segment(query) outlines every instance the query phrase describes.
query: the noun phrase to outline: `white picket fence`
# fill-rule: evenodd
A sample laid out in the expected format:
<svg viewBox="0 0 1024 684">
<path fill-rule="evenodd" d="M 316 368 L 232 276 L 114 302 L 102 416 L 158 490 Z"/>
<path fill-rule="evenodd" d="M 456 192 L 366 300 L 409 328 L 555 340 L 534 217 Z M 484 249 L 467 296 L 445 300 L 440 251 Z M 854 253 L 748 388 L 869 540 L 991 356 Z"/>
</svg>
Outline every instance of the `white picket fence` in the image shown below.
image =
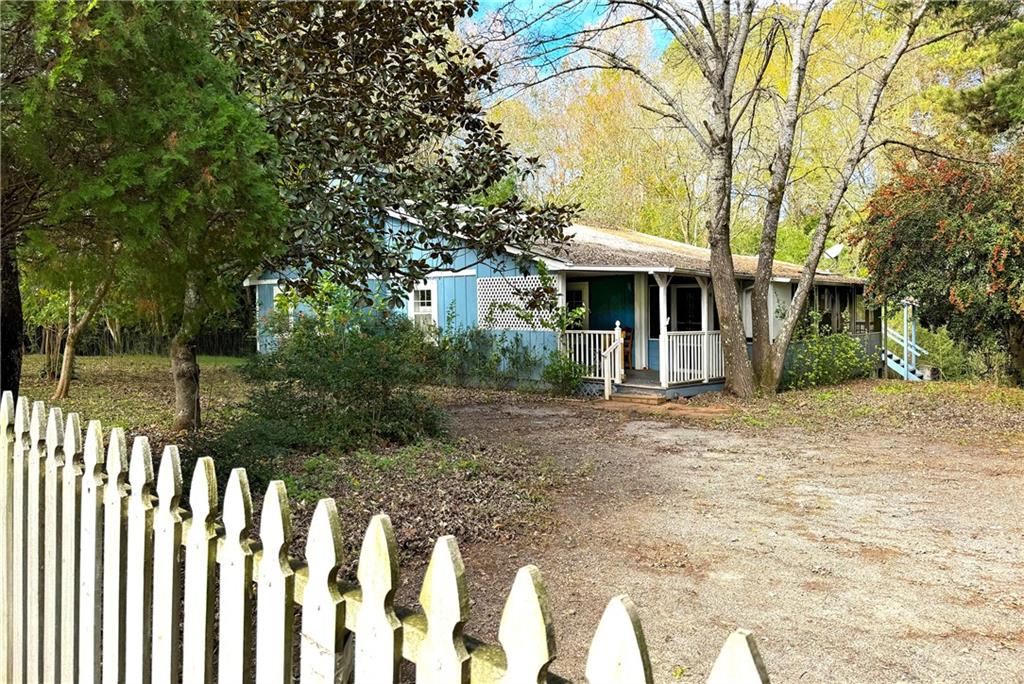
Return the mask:
<svg viewBox="0 0 1024 684">
<path fill-rule="evenodd" d="M 399 581 L 395 538 L 387 515 L 373 516 L 364 537 L 357 569 L 358 586 L 346 587 L 335 576 L 343 557 L 338 514 L 333 499 L 318 502 L 308 533 L 304 563 L 287 555 L 292 527 L 284 483 L 272 481 L 266 493 L 259 523 L 259 541 L 253 536 L 252 504 L 244 468 L 231 471 L 220 513 L 213 460 L 198 459 L 188 493 L 189 510 L 182 509 L 183 478 L 177 448 L 165 448 L 155 477 L 148 439 L 136 437 L 129 458 L 124 430 L 114 428 L 105 437 L 98 421 L 90 421 L 83 441 L 80 417 L 21 398 L 15 403 L 7 392 L 0 403 L 0 555 L 0 677 L 3 682 L 109 684 L 291 683 L 397 683 L 402 660 L 414 663 L 417 684 L 531 684 L 566 681 L 547 673 L 556 652 L 549 606 L 538 569 L 528 565 L 517 572 L 505 605 L 495 646 L 462 635 L 469 604 L 463 563 L 454 537 L 438 538 L 419 595 L 422 612 L 397 609 L 392 598 Z M 616 596 L 607 606 L 590 646 L 584 677 L 592 684 L 652 683 L 649 659 L 636 608 L 627 596 Z M 707 681 L 717 684 L 758 684 L 769 681 L 751 635 L 739 629 L 728 637 Z M 298 663 L 293 662 L 296 614 L 300 608 Z"/>
</svg>

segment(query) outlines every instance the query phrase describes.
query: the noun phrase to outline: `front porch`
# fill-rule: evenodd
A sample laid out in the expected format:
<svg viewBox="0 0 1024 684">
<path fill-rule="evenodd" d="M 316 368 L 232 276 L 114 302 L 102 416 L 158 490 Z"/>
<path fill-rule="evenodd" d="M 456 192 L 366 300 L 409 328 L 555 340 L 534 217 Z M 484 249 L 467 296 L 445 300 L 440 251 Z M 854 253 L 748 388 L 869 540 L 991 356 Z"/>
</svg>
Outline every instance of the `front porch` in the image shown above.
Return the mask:
<svg viewBox="0 0 1024 684">
<path fill-rule="evenodd" d="M 583 366 L 586 381 L 604 384 L 604 393 L 647 393 L 670 397 L 691 395 L 724 387 L 725 365 L 713 288 L 709 276 L 668 270 L 639 272 L 569 271 L 559 274 L 567 307 L 585 309 L 582 330 L 568 330 L 561 344 L 573 360 Z M 876 355 L 878 318 L 863 306 L 863 297 L 850 284 L 816 284 L 809 306 L 820 312 L 823 327 L 861 337 L 868 356 Z M 775 278 L 769 290 L 770 332 L 773 340 L 785 317 L 796 285 L 788 278 Z M 751 305 L 752 281 L 737 281 L 744 332 L 749 346 L 752 338 Z"/>
<path fill-rule="evenodd" d="M 591 381 L 609 381 L 624 391 L 665 391 L 685 386 L 719 385 L 724 378 L 724 362 L 710 282 L 708 277 L 662 272 L 626 273 L 566 273 L 564 283 L 567 306 L 584 308 L 583 330 L 568 330 L 563 344 L 573 360 L 583 366 L 585 378 Z"/>
</svg>

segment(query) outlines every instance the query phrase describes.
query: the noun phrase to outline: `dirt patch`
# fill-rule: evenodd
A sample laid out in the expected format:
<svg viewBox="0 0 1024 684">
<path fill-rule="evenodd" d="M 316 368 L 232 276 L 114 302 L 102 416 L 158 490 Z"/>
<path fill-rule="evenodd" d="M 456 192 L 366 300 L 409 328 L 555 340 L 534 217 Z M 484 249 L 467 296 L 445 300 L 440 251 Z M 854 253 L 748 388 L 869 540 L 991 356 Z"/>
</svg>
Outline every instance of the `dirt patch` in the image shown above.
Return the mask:
<svg viewBox="0 0 1024 684">
<path fill-rule="evenodd" d="M 548 498 L 551 512 L 539 533 L 500 544 L 463 545 L 474 605 L 468 632 L 493 641 L 504 597 L 517 567 L 530 562 L 540 566 L 550 593 L 559 653 L 553 671 L 579 679 L 589 640 L 607 600 L 617 593 L 629 593 L 640 609 L 656 682 L 674 682 L 681 671 L 698 681 L 705 677 L 725 637 L 737 626 L 753 630 L 774 681 L 949 681 L 1024 682 L 1022 587 L 1024 583 L 1024 450 L 1016 440 L 1024 415 L 1002 406 L 989 424 L 962 406 L 917 414 L 930 428 L 924 439 L 918 425 L 862 424 L 852 409 L 833 412 L 807 409 L 806 415 L 775 415 L 771 427 L 744 423 L 742 405 L 727 417 L 680 418 L 670 413 L 608 412 L 587 404 L 568 404 L 569 416 L 533 415 L 499 401 L 482 407 L 455 409 L 456 431 L 512 443 L 556 461 L 568 481 Z M 945 429 L 936 417 L 952 411 L 962 419 Z M 897 397 L 864 386 L 856 392 Z M 983 415 L 990 405 L 982 403 L 974 409 Z"/>
</svg>

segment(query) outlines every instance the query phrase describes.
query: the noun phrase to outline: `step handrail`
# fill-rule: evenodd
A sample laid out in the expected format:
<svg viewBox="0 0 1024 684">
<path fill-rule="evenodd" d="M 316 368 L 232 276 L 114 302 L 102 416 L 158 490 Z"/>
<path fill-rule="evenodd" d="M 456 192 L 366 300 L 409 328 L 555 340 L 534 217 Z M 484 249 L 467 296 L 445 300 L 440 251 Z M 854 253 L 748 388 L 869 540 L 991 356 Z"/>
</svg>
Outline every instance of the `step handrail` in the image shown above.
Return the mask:
<svg viewBox="0 0 1024 684">
<path fill-rule="evenodd" d="M 914 342 L 906 340 L 904 336 L 890 328 L 891 329 L 887 329 L 887 336 L 893 341 L 902 346 L 907 347 L 918 355 L 928 355 L 928 351 Z"/>
<path fill-rule="evenodd" d="M 621 335 L 616 337 L 612 343 L 605 349 L 601 352 L 603 360 L 604 374 L 604 395 L 606 400 L 610 400 L 612 390 L 613 375 L 617 382 L 619 374 L 616 366 L 619 364 L 613 364 L 611 354 L 624 344 L 624 339 Z"/>
</svg>

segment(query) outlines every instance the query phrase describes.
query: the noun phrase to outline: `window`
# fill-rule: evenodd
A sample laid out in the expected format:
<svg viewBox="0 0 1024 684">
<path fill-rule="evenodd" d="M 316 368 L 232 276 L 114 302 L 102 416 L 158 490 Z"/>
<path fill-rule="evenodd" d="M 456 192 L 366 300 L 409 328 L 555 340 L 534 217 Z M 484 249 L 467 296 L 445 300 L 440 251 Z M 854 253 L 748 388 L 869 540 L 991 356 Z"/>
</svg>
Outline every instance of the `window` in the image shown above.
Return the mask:
<svg viewBox="0 0 1024 684">
<path fill-rule="evenodd" d="M 409 314 L 414 323 L 425 326 L 437 325 L 436 281 L 430 280 L 415 286 L 411 294 L 409 304 Z"/>
<path fill-rule="evenodd" d="M 679 285 L 672 288 L 672 330 L 679 331 L 698 331 L 702 330 L 703 321 L 701 296 L 702 292 L 698 285 Z"/>
<path fill-rule="evenodd" d="M 566 309 L 570 312 L 581 307 L 585 311 L 580 322 L 576 327 L 580 329 L 589 329 L 589 283 L 585 282 L 574 282 L 566 284 Z"/>
<path fill-rule="evenodd" d="M 649 286 L 648 306 L 649 324 L 650 328 L 649 335 L 649 339 L 656 340 L 660 338 L 661 325 L 660 320 L 660 316 L 659 289 L 657 285 Z"/>
</svg>

